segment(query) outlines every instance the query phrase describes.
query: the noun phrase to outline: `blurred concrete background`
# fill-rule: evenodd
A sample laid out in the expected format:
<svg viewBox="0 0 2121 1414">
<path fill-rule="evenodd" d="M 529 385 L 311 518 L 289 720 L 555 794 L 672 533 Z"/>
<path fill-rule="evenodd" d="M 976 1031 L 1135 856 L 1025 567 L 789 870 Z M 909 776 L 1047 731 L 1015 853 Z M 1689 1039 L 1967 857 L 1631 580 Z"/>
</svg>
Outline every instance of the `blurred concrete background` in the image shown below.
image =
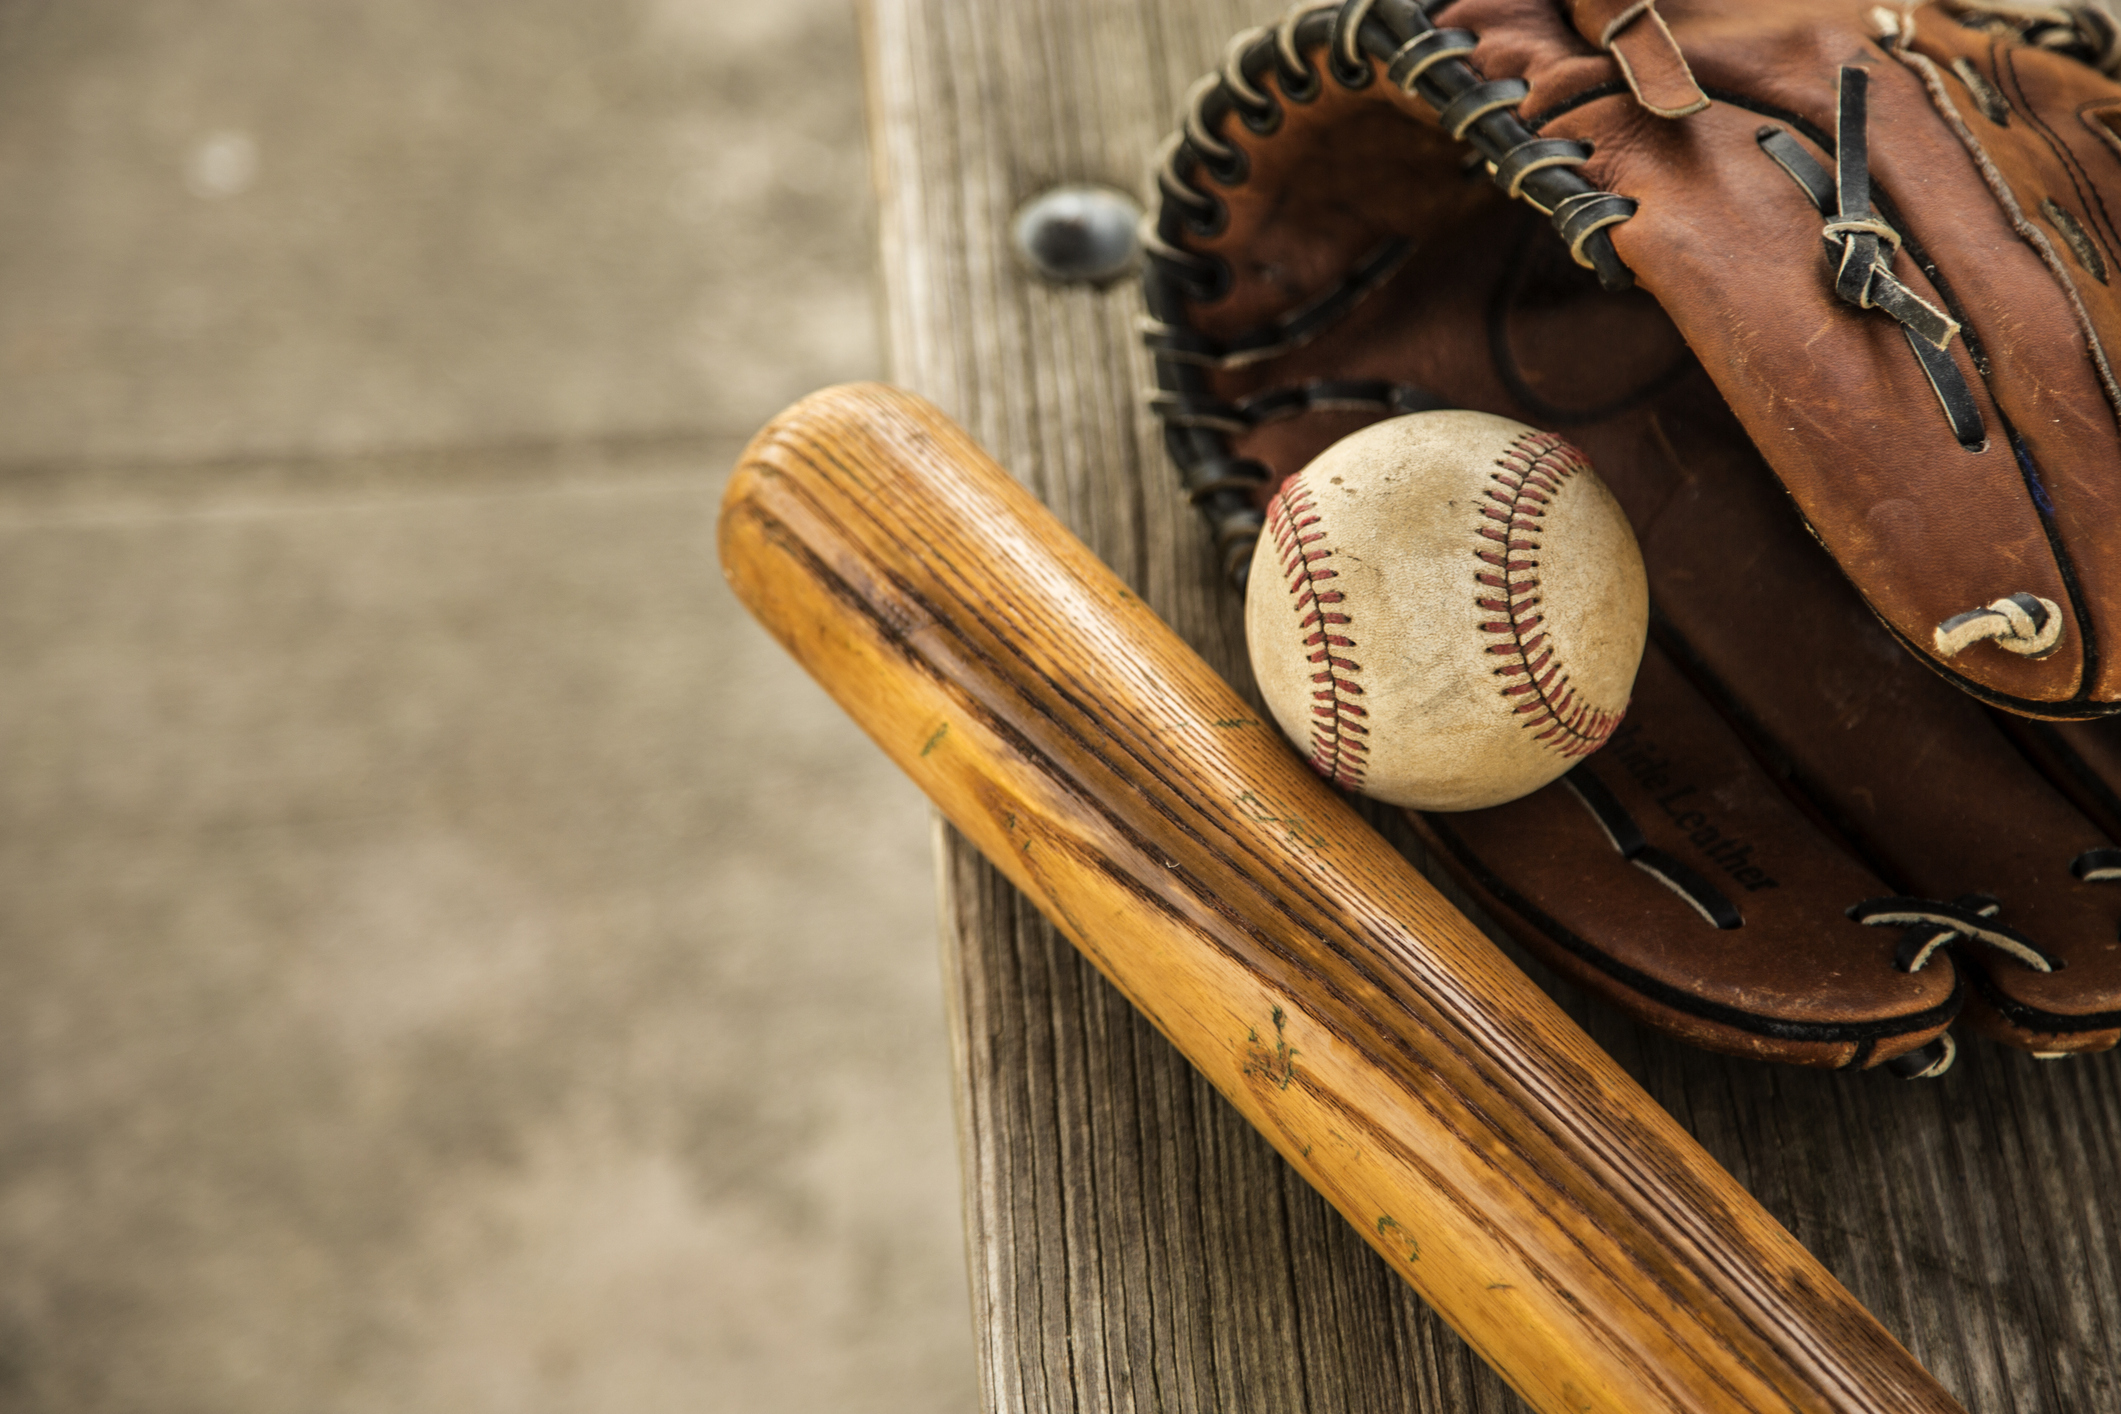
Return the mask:
<svg viewBox="0 0 2121 1414">
<path fill-rule="evenodd" d="M 0 0 L 0 1191 L 0 1409 L 72 1414 L 303 1411 L 940 1411 L 976 1402 L 923 803 L 736 607 L 711 560 L 719 485 L 748 432 L 813 386 L 878 373 L 857 43 L 850 0 Z"/>
</svg>

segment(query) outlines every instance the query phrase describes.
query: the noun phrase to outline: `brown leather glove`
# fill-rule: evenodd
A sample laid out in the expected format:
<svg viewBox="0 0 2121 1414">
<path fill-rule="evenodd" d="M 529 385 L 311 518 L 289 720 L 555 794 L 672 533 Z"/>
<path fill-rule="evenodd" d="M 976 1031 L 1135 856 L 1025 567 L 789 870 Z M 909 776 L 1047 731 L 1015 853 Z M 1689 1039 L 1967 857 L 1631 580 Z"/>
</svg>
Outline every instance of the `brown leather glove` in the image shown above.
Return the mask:
<svg viewBox="0 0 2121 1414">
<path fill-rule="evenodd" d="M 1953 1017 L 2036 1053 L 2104 1050 L 2121 1029 L 2121 723 L 2039 724 L 1989 710 L 1944 680 L 2058 716 L 2115 705 L 2121 661 L 2099 662 L 2097 561 L 2121 573 L 2121 540 L 2090 509 L 2121 492 L 2121 450 L 2093 334 L 2104 314 L 2047 257 L 2085 278 L 2110 238 L 2085 166 L 2097 157 L 2121 197 L 2121 155 L 2057 138 L 2031 157 L 2079 177 L 2045 245 L 2012 229 L 1981 175 L 1931 88 L 2003 106 L 1972 110 L 1991 149 L 2053 129 L 2057 113 L 2024 104 L 2024 74 L 2070 76 L 2070 121 L 2121 91 L 2078 59 L 2026 44 L 2105 44 L 2097 23 L 2015 25 L 1925 10 L 1884 39 L 1854 3 L 1620 7 L 1607 53 L 1553 0 L 1461 0 L 1431 9 L 1357 1 L 1312 7 L 1233 42 L 1223 72 L 1201 83 L 1164 164 L 1147 288 L 1168 446 L 1240 575 L 1268 492 L 1335 439 L 1383 415 L 1451 405 L 1504 414 L 1576 441 L 1622 501 L 1641 539 L 1654 604 L 1652 640 L 1627 720 L 1610 744 L 1558 784 L 1495 810 L 1417 819 L 1431 845 L 1499 919 L 1566 974 L 1652 1023 L 1716 1049 L 1818 1065 L 1940 1070 Z M 1934 630 L 1985 593 L 2008 634 L 2054 638 L 2042 659 L 1970 635 L 1940 667 Z M 1844 170 L 1865 137 L 1875 180 L 1859 213 L 1855 177 L 1832 181 L 1838 104 Z M 1925 354 L 1926 308 L 1959 327 Z M 1939 173 L 1896 152 L 1909 125 Z"/>
<path fill-rule="evenodd" d="M 1940 672 L 1989 702 L 2052 719 L 2094 718 L 2121 708 L 2120 386 L 2109 353 L 2121 340 L 2121 241 L 2108 206 L 2121 192 L 2121 88 L 2099 68 L 2116 58 L 2113 25 L 2095 8 L 1905 8 L 1858 0 L 1473 0 L 1352 0 L 1301 8 L 1279 27 L 1239 38 L 1222 72 L 1198 90 L 1164 174 L 1167 208 L 1158 228 L 1180 304 L 1165 321 L 1205 342 L 1164 341 L 1174 358 L 1259 337 L 1308 299 L 1328 300 L 1388 237 L 1419 238 L 1472 193 L 1437 177 L 1455 156 L 1544 213 L 1574 256 L 1616 288 L 1638 280 L 1677 326 L 1820 540 L 1895 635 Z"/>
</svg>

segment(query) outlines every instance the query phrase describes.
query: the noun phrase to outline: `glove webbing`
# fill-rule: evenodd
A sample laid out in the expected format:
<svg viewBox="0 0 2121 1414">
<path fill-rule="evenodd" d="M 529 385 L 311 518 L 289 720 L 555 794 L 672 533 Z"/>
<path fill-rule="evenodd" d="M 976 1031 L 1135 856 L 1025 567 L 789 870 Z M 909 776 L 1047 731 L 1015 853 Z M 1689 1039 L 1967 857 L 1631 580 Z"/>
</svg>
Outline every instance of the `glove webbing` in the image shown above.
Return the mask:
<svg viewBox="0 0 2121 1414">
<path fill-rule="evenodd" d="M 1838 298 L 1861 309 L 1880 309 L 1898 322 L 1932 387 L 1956 439 L 1970 450 L 1986 443 L 1985 421 L 1948 347 L 1961 328 L 1956 320 L 1921 298 L 1891 274 L 1890 263 L 1903 244 L 1900 234 L 1873 210 L 1867 146 L 1867 69 L 1845 65 L 1840 71 L 1835 170 L 1831 175 L 1784 129 L 1768 125 L 1755 135 L 1763 151 L 1794 180 L 1827 219 L 1821 234 L 1835 268 L 1834 291 Z"/>
<path fill-rule="evenodd" d="M 1265 424 L 1316 411 L 1364 412 L 1392 416 L 1446 409 L 1452 404 L 1414 385 L 1375 379 L 1316 379 L 1272 389 L 1228 402 L 1197 394 L 1160 390 L 1149 394 L 1149 406 L 1168 427 L 1201 428 L 1239 436 Z M 1196 500 L 1204 491 L 1198 485 L 1189 490 Z"/>
<path fill-rule="evenodd" d="M 1261 329 L 1218 341 L 1186 326 L 1145 316 L 1140 325 L 1146 345 L 1159 362 L 1221 369 L 1238 368 L 1275 358 L 1305 344 L 1348 314 L 1360 301 L 1396 274 L 1413 253 L 1412 241 L 1392 237 L 1363 258 L 1345 280 Z M 1153 240 L 1152 251 L 1168 245 L 1153 230 L 1145 233 L 1145 242 Z M 1168 189 L 1170 163 L 1166 159 L 1160 170 Z"/>
<path fill-rule="evenodd" d="M 1187 248 L 1187 237 L 1211 237 L 1224 228 L 1230 212 L 1213 187 L 1240 187 L 1250 176 L 1245 148 L 1230 139 L 1232 118 L 1249 134 L 1270 135 L 1283 121 L 1282 101 L 1307 103 L 1329 77 L 1346 90 L 1366 88 L 1379 78 L 1431 105 L 1450 130 L 1491 166 L 1497 186 L 1548 216 L 1573 258 L 1610 289 L 1626 289 L 1634 278 L 1613 247 L 1609 231 L 1635 213 L 1634 200 L 1593 188 L 1577 171 L 1591 155 L 1588 143 L 1537 137 L 1516 114 L 1528 88 L 1521 80 L 1486 80 L 1465 61 L 1478 43 L 1471 31 L 1437 28 L 1417 0 L 1299 0 L 1280 22 L 1233 38 L 1220 71 L 1199 80 L 1187 94 L 1182 130 L 1165 143 L 1157 169 L 1162 205 L 1143 225 L 1147 338 L 1155 357 L 1166 448 L 1212 529 L 1228 577 L 1242 589 L 1262 522 L 1256 494 L 1269 475 L 1264 465 L 1234 456 L 1226 440 L 1250 410 L 1232 413 L 1207 395 L 1207 371 L 1269 359 L 1314 337 L 1399 268 L 1412 248 L 1402 239 L 1373 252 L 1346 282 L 1263 330 L 1220 341 L 1189 327 L 1187 303 L 1212 303 L 1229 291 L 1233 272 L 1222 258 Z M 1270 73 L 1280 88 L 1279 99 L 1265 81 Z"/>
</svg>

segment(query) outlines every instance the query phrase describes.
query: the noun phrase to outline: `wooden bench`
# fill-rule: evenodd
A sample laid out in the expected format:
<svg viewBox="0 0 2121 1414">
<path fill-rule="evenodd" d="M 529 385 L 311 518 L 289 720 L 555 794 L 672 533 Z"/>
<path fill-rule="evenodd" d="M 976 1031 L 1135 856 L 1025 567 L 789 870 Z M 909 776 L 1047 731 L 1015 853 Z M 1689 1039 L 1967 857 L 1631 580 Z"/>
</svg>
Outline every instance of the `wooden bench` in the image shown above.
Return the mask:
<svg viewBox="0 0 2121 1414">
<path fill-rule="evenodd" d="M 978 854 L 945 828 L 938 835 L 974 1308 L 986 1406 L 1002 1411 L 1407 1411 L 1459 1414 L 1521 1407 L 1507 1390 Z M 1250 691 L 1236 599 L 1221 584 L 1140 396 L 1152 376 L 1135 327 L 1140 298 L 1130 283 L 1099 290 L 1045 285 L 1018 269 L 1007 233 L 1016 206 L 1055 184 L 1093 180 L 1136 192 L 1190 82 L 1217 64 L 1228 37 L 1279 12 L 1244 0 L 868 0 L 863 14 L 892 377 L 954 414 L 1243 691 Z M 1938 1083 L 1817 1073 L 1722 1059 L 1673 1044 L 1584 1001 L 1529 962 L 1526 967 L 1976 1414 L 2110 1414 L 2121 1409 L 2121 1062 L 2114 1054 L 2055 1064 L 1974 1042 Z"/>
</svg>

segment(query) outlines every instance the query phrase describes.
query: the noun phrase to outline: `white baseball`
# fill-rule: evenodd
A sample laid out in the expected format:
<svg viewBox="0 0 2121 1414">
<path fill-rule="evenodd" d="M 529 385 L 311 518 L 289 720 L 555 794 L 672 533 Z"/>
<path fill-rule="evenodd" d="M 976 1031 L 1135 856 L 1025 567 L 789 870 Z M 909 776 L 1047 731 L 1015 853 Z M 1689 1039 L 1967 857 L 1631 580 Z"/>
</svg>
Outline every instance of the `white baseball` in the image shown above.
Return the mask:
<svg viewBox="0 0 2121 1414">
<path fill-rule="evenodd" d="M 1445 410 L 1393 418 L 1341 439 L 1286 483 L 1271 501 L 1247 584 L 1247 639 L 1256 679 L 1277 722 L 1321 774 L 1342 786 L 1392 803 L 1428 810 L 1468 810 L 1507 802 L 1547 784 L 1604 742 L 1626 709 L 1647 634 L 1647 589 L 1639 548 L 1618 502 L 1577 450 L 1561 439 L 1498 416 Z"/>
</svg>

